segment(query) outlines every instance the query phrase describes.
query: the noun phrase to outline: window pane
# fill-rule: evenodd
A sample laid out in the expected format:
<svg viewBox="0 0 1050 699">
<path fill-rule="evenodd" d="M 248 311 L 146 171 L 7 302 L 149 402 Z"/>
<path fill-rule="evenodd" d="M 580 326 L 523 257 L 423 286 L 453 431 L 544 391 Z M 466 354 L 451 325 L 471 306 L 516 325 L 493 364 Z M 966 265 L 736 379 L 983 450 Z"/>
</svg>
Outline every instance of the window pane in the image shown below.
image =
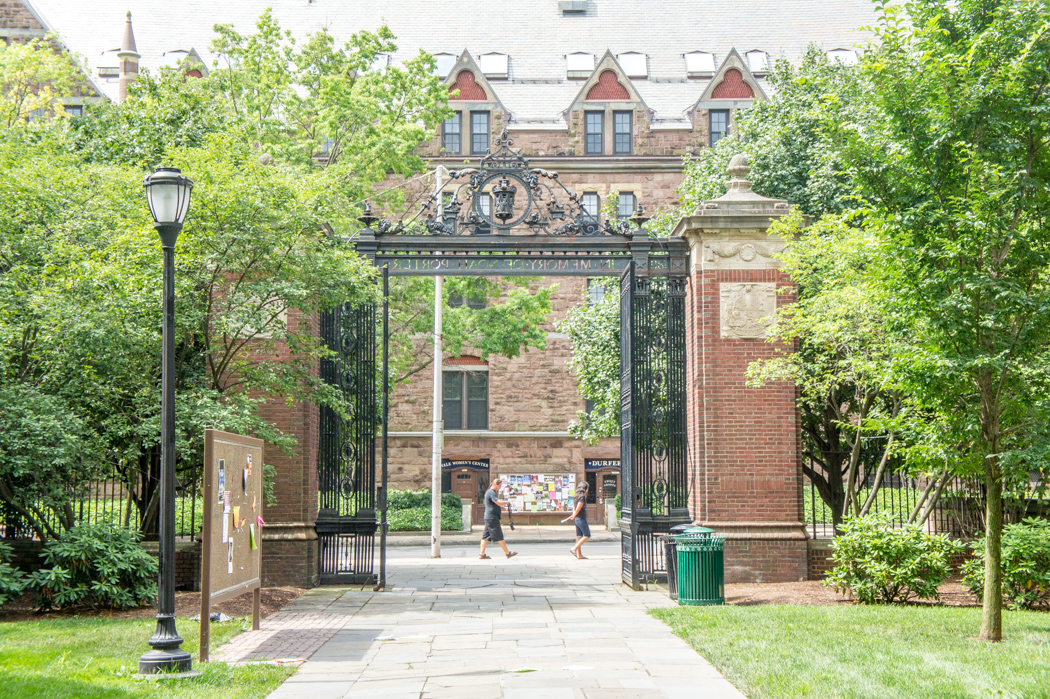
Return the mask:
<svg viewBox="0 0 1050 699">
<path fill-rule="evenodd" d="M 636 208 L 634 193 L 624 192 L 619 193 L 618 210 L 618 218 L 630 218 L 633 214 Z"/>
<path fill-rule="evenodd" d="M 488 429 L 487 417 L 488 405 L 488 374 L 484 372 L 466 372 L 468 387 L 468 429 Z"/>
<path fill-rule="evenodd" d="M 588 491 L 586 497 L 586 504 L 595 504 L 597 501 L 597 473 L 593 472 L 587 472 L 585 475 L 588 486 Z"/>
<path fill-rule="evenodd" d="M 452 471 L 442 471 L 441 476 L 441 493 L 452 493 Z"/>
<path fill-rule="evenodd" d="M 632 151 L 632 112 L 614 112 L 614 154 L 630 154 Z"/>
<path fill-rule="evenodd" d="M 606 294 L 606 286 L 598 279 L 589 279 L 587 283 L 587 297 L 590 303 L 598 303 L 602 301 Z M 587 406 L 586 412 L 590 412 L 591 408 Z M 584 401 L 589 405 L 591 401 Z"/>
<path fill-rule="evenodd" d="M 489 112 L 471 112 L 471 142 L 472 154 L 485 154 L 489 148 Z"/>
<path fill-rule="evenodd" d="M 584 193 L 581 198 L 581 204 L 585 213 L 593 217 L 599 216 L 600 204 L 599 196 L 595 193 Z"/>
<path fill-rule="evenodd" d="M 710 144 L 712 147 L 722 138 L 726 136 L 728 123 L 729 110 L 712 110 L 710 113 Z"/>
<path fill-rule="evenodd" d="M 459 154 L 461 151 L 461 120 L 458 113 L 444 121 L 443 134 L 443 147 L 446 152 L 452 154 Z"/>
<path fill-rule="evenodd" d="M 463 372 L 443 372 L 443 409 L 444 429 L 449 430 L 456 430 L 463 429 Z"/>
<path fill-rule="evenodd" d="M 603 126 L 604 112 L 585 112 L 585 150 L 586 154 L 595 155 L 603 154 L 603 143 L 604 139 Z"/>
<path fill-rule="evenodd" d="M 491 217 L 491 195 L 488 193 L 479 193 L 476 197 L 476 201 L 479 212 L 486 217 Z M 484 221 L 476 226 L 474 230 L 475 234 L 480 235 L 486 235 L 491 233 L 491 226 Z"/>
</svg>

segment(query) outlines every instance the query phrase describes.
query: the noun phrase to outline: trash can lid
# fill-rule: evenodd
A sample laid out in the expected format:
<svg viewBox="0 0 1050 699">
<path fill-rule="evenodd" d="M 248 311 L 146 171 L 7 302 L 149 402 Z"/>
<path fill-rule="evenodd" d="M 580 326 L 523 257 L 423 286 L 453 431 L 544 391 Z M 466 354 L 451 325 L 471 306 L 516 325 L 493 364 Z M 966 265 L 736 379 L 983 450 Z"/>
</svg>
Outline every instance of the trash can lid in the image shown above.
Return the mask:
<svg viewBox="0 0 1050 699">
<path fill-rule="evenodd" d="M 674 526 L 670 530 L 671 534 L 679 534 L 689 530 L 693 528 L 693 525 L 689 524 L 683 524 Z"/>
<path fill-rule="evenodd" d="M 711 535 L 715 533 L 715 530 L 705 527 L 690 527 L 683 532 L 687 534 L 700 535 Z"/>
</svg>

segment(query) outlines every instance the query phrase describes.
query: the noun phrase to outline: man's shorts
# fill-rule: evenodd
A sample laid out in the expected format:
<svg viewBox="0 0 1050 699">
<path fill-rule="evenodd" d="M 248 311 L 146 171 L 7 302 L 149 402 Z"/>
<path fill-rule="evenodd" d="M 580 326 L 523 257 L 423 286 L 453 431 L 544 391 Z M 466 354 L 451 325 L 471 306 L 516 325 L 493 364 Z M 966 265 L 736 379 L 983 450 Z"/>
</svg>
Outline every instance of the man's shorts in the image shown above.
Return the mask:
<svg viewBox="0 0 1050 699">
<path fill-rule="evenodd" d="M 574 520 L 577 537 L 584 537 L 591 538 L 591 533 L 587 519 L 582 518 L 575 518 Z"/>
<path fill-rule="evenodd" d="M 500 520 L 496 519 L 484 519 L 484 531 L 482 539 L 491 542 L 498 542 L 504 540 L 504 535 L 501 526 Z"/>
</svg>

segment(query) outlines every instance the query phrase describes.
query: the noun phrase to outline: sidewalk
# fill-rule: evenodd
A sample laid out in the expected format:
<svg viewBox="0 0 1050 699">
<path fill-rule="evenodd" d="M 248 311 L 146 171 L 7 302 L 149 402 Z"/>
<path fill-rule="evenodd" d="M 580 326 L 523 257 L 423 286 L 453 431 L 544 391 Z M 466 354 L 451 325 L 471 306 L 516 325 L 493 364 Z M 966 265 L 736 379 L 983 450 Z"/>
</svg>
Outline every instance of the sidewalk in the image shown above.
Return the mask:
<svg viewBox="0 0 1050 699">
<path fill-rule="evenodd" d="M 575 542 L 576 538 L 574 525 L 517 525 L 513 532 L 505 520 L 503 526 L 504 533 L 509 545 L 545 543 Z M 394 547 L 411 546 L 430 546 L 430 532 L 388 532 L 388 546 Z M 483 525 L 475 524 L 470 532 L 442 532 L 442 543 L 457 546 L 472 544 L 479 545 L 483 529 Z M 592 527 L 592 542 L 620 542 L 620 531 L 607 531 L 604 525 Z"/>
<path fill-rule="evenodd" d="M 359 588 L 316 588 L 262 622 L 261 631 L 242 634 L 219 652 L 228 663 L 277 658 L 309 658 L 295 675 L 269 696 L 273 699 L 362 699 L 369 697 L 428 699 L 619 699 L 744 699 L 743 695 L 664 624 L 647 615 L 647 608 L 672 604 L 663 593 L 633 591 L 621 584 L 619 544 L 609 542 L 585 546 L 586 561 L 569 555 L 566 543 L 512 545 L 520 555 L 507 561 L 497 549 L 492 560 L 478 560 L 475 547 L 448 546 L 441 559 L 430 560 L 427 547 L 393 549 L 390 553 L 389 591 L 378 593 Z"/>
</svg>

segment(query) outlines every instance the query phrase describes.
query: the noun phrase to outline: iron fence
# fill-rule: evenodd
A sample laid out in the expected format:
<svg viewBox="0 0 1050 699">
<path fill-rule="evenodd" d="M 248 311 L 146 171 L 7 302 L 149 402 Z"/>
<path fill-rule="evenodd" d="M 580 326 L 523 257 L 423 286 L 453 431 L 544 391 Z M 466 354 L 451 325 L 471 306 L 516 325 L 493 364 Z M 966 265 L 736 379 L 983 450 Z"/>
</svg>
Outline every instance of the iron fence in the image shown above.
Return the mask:
<svg viewBox="0 0 1050 699">
<path fill-rule="evenodd" d="M 930 533 L 945 534 L 958 539 L 971 539 L 979 536 L 984 532 L 985 491 L 980 479 L 975 477 L 953 476 L 945 484 L 922 527 Z M 920 510 L 929 507 L 937 488 L 927 477 L 913 477 L 900 469 L 890 468 L 884 474 L 867 513 L 888 513 L 894 526 L 903 527 L 908 523 L 927 489 L 932 491 Z M 821 497 L 814 482 L 808 476 L 804 476 L 804 520 L 810 538 L 833 538 L 835 534 L 835 518 L 829 506 Z M 1007 494 L 1004 498 L 1004 523 L 1017 522 L 1027 517 L 1050 518 L 1050 500 L 1044 497 L 1041 488 L 1033 487 Z M 865 474 L 862 470 L 859 480 L 862 485 L 856 497 L 861 504 L 865 503 L 876 485 L 874 474 Z"/>
<path fill-rule="evenodd" d="M 146 540 L 156 537 L 159 488 L 158 472 L 156 468 L 140 469 L 136 463 L 115 464 L 106 472 L 90 480 L 69 482 L 67 489 L 68 497 L 66 502 L 74 525 L 107 523 L 138 528 Z M 177 537 L 193 539 L 201 528 L 203 504 L 200 493 L 200 468 L 197 463 L 178 465 L 176 475 L 176 506 L 175 525 Z M 0 502 L 0 539 L 40 539 L 31 521 L 6 502 Z M 52 530 L 59 533 L 67 526 L 56 512 L 42 503 L 33 503 L 33 507 Z"/>
</svg>

